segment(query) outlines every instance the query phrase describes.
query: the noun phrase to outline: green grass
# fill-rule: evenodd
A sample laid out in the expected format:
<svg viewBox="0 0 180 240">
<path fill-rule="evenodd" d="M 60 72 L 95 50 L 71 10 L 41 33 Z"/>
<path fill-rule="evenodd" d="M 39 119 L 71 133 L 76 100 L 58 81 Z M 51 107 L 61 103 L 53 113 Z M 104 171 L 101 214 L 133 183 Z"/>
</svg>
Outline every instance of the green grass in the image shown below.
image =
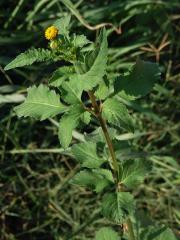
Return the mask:
<svg viewBox="0 0 180 240">
<path fill-rule="evenodd" d="M 153 162 L 153 170 L 142 185 L 134 193 L 136 197 L 138 208 L 160 224 L 169 225 L 178 235 L 178 227 L 180 223 L 180 215 L 178 211 L 179 193 L 177 189 L 180 182 L 178 160 L 180 139 L 178 134 L 179 128 L 178 116 L 179 112 L 179 69 L 178 60 L 180 45 L 178 38 L 179 28 L 178 1 L 154 1 L 150 0 L 124 1 L 74 1 L 78 11 L 75 11 L 70 5 L 65 6 L 61 1 L 56 0 L 52 1 L 42 0 L 32 2 L 24 0 L 0 3 L 1 30 L 0 43 L 1 50 L 0 59 L 1 71 L 0 94 L 0 164 L 1 168 L 0 175 L 0 235 L 2 240 L 67 240 L 71 239 L 76 240 L 93 239 L 95 231 L 108 224 L 102 217 L 100 213 L 100 200 L 92 193 L 82 188 L 78 188 L 70 185 L 69 181 L 78 170 L 79 166 L 69 155 L 63 154 L 57 138 L 57 125 L 58 119 L 41 122 L 37 122 L 29 118 L 25 119 L 17 119 L 13 111 L 13 107 L 22 100 L 27 87 L 35 83 L 46 82 L 51 73 L 59 64 L 50 65 L 38 64 L 31 67 L 12 70 L 5 73 L 2 68 L 16 55 L 30 46 L 47 46 L 43 34 L 44 29 L 55 19 L 62 16 L 64 12 L 72 12 L 72 30 L 87 34 L 90 39 L 95 39 L 96 31 L 87 30 L 87 23 L 93 26 L 103 22 L 111 22 L 116 26 L 121 25 L 123 33 L 118 35 L 109 28 L 109 60 L 111 64 L 108 70 L 109 76 L 115 77 L 117 73 L 124 72 L 135 61 L 137 56 L 147 60 L 156 61 L 155 53 L 144 51 L 141 46 L 148 47 L 148 43 L 158 46 L 165 35 L 168 34 L 167 41 L 171 42 L 162 50 L 159 61 L 162 72 L 162 79 L 156 87 L 151 95 L 144 100 L 138 100 L 132 104 L 126 102 L 131 111 L 135 112 L 136 131 L 134 135 L 122 133 L 119 138 L 122 142 L 121 158 L 145 156 Z M 74 141 L 82 141 L 82 135 L 78 132 L 74 132 Z M 89 129 L 82 129 L 89 133 L 94 128 L 93 124 Z"/>
</svg>

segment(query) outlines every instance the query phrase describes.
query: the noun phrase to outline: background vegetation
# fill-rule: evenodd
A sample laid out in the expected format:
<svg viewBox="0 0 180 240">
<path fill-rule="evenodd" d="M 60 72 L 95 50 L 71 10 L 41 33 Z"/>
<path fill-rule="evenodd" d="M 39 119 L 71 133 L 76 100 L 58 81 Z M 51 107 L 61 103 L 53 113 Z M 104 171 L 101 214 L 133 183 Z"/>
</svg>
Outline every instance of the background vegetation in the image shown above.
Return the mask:
<svg viewBox="0 0 180 240">
<path fill-rule="evenodd" d="M 110 65 L 108 72 L 113 77 L 129 68 L 139 55 L 142 59 L 153 61 L 159 61 L 163 79 L 156 86 L 152 94 L 145 99 L 134 102 L 129 108 L 135 112 L 136 134 L 123 133 L 118 137 L 122 144 L 121 158 L 138 157 L 142 154 L 153 162 L 153 170 L 142 185 L 134 193 L 137 199 L 138 215 L 142 217 L 145 213 L 153 221 L 170 226 L 178 236 L 178 227 L 180 223 L 180 214 L 178 210 L 178 203 L 179 193 L 177 187 L 180 182 L 178 164 L 180 138 L 178 134 L 179 125 L 178 121 L 179 107 L 179 64 L 178 60 L 180 45 L 178 37 L 179 31 L 179 1 L 171 0 L 137 0 L 133 1 L 107 0 L 90 1 L 44 0 L 29 1 L 25 0 L 10 1 L 0 1 L 0 25 L 1 29 L 0 42 L 0 142 L 0 239 L 5 240 L 74 240 L 93 239 L 96 230 L 108 224 L 100 214 L 99 201 L 94 194 L 82 188 L 78 188 L 70 185 L 69 181 L 78 170 L 79 166 L 73 159 L 63 154 L 57 136 L 57 129 L 58 119 L 52 119 L 42 122 L 37 122 L 32 119 L 17 119 L 13 111 L 13 107 L 22 101 L 27 87 L 40 82 L 46 83 L 52 71 L 57 67 L 58 63 L 52 65 L 40 64 L 4 72 L 3 67 L 18 54 L 31 46 L 38 47 L 46 46 L 47 42 L 44 38 L 44 29 L 59 17 L 68 12 L 72 14 L 72 31 L 86 34 L 93 41 L 98 32 L 90 27 L 105 22 L 110 22 L 116 27 L 121 26 L 122 33 L 118 34 L 113 28 L 109 28 L 109 61 Z M 73 134 L 75 141 L 82 141 L 82 132 L 87 134 L 93 131 L 95 125 L 91 125 L 88 129 L 81 129 Z"/>
</svg>

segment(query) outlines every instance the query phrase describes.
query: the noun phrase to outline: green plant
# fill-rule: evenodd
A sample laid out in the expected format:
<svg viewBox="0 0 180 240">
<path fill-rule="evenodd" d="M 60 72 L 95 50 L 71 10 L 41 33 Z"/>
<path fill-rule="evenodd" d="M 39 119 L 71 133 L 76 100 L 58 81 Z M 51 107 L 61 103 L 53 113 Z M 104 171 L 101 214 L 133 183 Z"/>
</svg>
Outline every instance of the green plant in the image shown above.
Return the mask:
<svg viewBox="0 0 180 240">
<path fill-rule="evenodd" d="M 105 29 L 102 29 L 94 44 L 83 35 L 70 34 L 69 28 L 70 18 L 71 17 L 67 16 L 58 20 L 54 23 L 54 27 L 46 31 L 46 37 L 49 41 L 49 49 L 31 49 L 21 54 L 6 66 L 5 70 L 32 64 L 35 62 L 50 61 L 65 61 L 65 66 L 58 68 L 53 74 L 48 83 L 49 87 L 42 85 L 29 88 L 26 100 L 14 109 L 19 117 L 25 117 L 29 116 L 42 120 L 61 114 L 58 133 L 60 142 L 62 146 L 66 151 L 78 160 L 82 168 L 71 181 L 72 184 L 87 187 L 101 195 L 102 199 L 102 214 L 108 219 L 110 223 L 118 226 L 122 225 L 125 231 L 122 237 L 132 240 L 138 239 L 157 240 L 168 238 L 168 240 L 176 239 L 169 228 L 148 226 L 145 230 L 142 228 L 135 229 L 135 222 L 139 220 L 134 218 L 135 210 L 135 202 L 132 193 L 133 188 L 137 188 L 151 168 L 151 163 L 143 159 L 130 159 L 122 162 L 117 153 L 122 149 L 116 138 L 117 133 L 123 131 L 134 131 L 133 119 L 124 103 L 124 100 L 132 101 L 149 93 L 160 77 L 160 73 L 157 64 L 143 61 L 138 59 L 131 71 L 124 75 L 120 75 L 114 79 L 109 79 L 107 70 L 108 60 L 108 54 L 107 34 Z M 100 125 L 98 136 L 94 133 L 87 137 L 85 135 L 85 142 L 81 143 L 76 143 L 69 147 L 72 140 L 72 133 L 75 128 L 90 124 L 91 120 Z M 119 239 L 120 236 L 111 228 L 102 228 L 97 233 L 95 239 Z"/>
</svg>

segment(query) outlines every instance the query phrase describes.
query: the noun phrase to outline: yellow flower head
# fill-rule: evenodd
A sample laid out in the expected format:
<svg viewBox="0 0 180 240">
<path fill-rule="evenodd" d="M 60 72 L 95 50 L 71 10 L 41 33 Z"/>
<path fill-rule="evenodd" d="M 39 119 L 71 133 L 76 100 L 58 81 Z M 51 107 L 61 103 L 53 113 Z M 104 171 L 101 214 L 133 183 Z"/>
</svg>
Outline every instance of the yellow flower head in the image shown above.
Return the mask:
<svg viewBox="0 0 180 240">
<path fill-rule="evenodd" d="M 47 40 L 51 40 L 55 38 L 56 37 L 58 33 L 58 29 L 54 26 L 52 26 L 48 27 L 45 31 L 45 37 Z"/>
</svg>

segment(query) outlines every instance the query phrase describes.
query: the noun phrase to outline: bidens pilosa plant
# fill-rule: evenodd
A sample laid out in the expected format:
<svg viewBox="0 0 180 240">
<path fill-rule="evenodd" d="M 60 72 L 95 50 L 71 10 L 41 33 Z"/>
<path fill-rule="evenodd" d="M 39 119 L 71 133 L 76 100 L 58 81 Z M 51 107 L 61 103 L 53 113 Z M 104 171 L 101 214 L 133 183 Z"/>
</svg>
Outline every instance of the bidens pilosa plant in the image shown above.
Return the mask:
<svg viewBox="0 0 180 240">
<path fill-rule="evenodd" d="M 116 136 L 123 131 L 134 132 L 133 117 L 130 115 L 126 106 L 126 100 L 133 101 L 149 93 L 160 77 L 159 67 L 154 63 L 146 62 L 138 59 L 130 72 L 118 76 L 113 79 L 109 79 L 107 70 L 108 62 L 108 51 L 107 34 L 105 29 L 101 30 L 99 35 L 94 43 L 90 41 L 83 35 L 70 34 L 69 29 L 70 21 L 70 17 L 67 16 L 54 22 L 53 26 L 48 27 L 45 32 L 45 37 L 48 41 L 48 49 L 31 49 L 21 54 L 6 66 L 5 70 L 32 64 L 35 62 L 47 61 L 54 62 L 62 61 L 68 64 L 56 69 L 49 81 L 48 85 L 33 86 L 27 89 L 27 96 L 25 102 L 15 108 L 15 111 L 19 117 L 32 117 L 42 120 L 59 115 L 59 125 L 58 134 L 60 142 L 65 151 L 69 151 L 77 160 L 81 165 L 81 169 L 73 178 L 71 183 L 89 188 L 102 196 L 102 214 L 108 220 L 110 225 L 117 225 L 118 232 L 109 227 L 104 227 L 98 231 L 95 237 L 96 240 L 118 240 L 116 239 L 145 240 L 171 240 L 175 238 L 172 232 L 167 228 L 156 228 L 150 227 L 145 230 L 137 228 L 134 217 L 135 209 L 135 202 L 132 192 L 133 188 L 137 188 L 151 168 L 151 163 L 143 159 L 134 159 L 122 160 L 120 156 L 121 147 Z M 84 141 L 80 143 L 71 144 L 73 130 L 82 125 L 88 125 L 93 122 L 97 128 L 91 134 L 85 134 Z"/>
</svg>

